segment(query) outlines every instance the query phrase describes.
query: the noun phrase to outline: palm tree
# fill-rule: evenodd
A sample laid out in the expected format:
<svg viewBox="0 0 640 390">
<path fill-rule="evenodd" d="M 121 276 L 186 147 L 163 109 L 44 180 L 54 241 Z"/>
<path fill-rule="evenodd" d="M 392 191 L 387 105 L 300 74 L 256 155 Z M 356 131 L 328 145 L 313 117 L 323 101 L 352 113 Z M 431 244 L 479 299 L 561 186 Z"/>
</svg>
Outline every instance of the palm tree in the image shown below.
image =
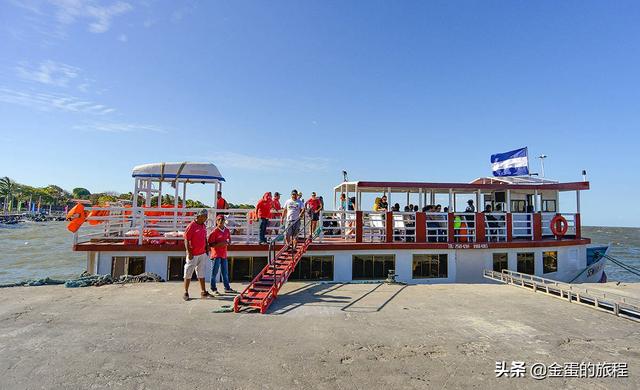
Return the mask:
<svg viewBox="0 0 640 390">
<path fill-rule="evenodd" d="M 3 208 L 3 212 L 7 211 L 8 205 L 9 207 L 12 200 L 13 194 L 16 188 L 16 184 L 10 178 L 6 176 L 0 179 L 0 196 L 4 196 L 5 200 Z"/>
</svg>

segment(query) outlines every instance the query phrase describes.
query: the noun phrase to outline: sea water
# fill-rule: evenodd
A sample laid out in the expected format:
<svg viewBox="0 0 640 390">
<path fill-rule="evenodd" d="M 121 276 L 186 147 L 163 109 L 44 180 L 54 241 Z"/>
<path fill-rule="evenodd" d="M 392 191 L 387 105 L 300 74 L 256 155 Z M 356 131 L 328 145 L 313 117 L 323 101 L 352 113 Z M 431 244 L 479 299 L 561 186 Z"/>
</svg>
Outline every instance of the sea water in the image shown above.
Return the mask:
<svg viewBox="0 0 640 390">
<path fill-rule="evenodd" d="M 44 223 L 30 222 L 25 222 L 14 225 L 0 225 L 0 283 L 5 283 L 34 278 L 42 278 L 47 276 L 57 278 L 69 278 L 76 277 L 86 269 L 86 252 L 72 252 L 72 234 L 66 230 L 66 222 L 48 222 Z M 606 244 L 611 244 L 610 255 L 640 269 L 640 228 L 594 227 L 583 227 L 583 236 L 591 238 L 593 243 Z M 640 277 L 633 275 L 613 264 L 608 261 L 606 269 L 609 281 L 640 282 Z"/>
</svg>

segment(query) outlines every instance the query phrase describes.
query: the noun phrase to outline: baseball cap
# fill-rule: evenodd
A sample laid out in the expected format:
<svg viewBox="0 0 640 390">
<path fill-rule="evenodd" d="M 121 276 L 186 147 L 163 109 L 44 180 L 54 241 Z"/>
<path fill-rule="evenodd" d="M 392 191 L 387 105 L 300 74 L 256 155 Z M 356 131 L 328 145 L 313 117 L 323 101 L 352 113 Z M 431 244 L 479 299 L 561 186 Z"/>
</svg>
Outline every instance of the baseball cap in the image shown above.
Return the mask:
<svg viewBox="0 0 640 390">
<path fill-rule="evenodd" d="M 202 210 L 198 211 L 197 216 L 208 216 L 208 211 L 205 209 L 200 209 Z"/>
</svg>

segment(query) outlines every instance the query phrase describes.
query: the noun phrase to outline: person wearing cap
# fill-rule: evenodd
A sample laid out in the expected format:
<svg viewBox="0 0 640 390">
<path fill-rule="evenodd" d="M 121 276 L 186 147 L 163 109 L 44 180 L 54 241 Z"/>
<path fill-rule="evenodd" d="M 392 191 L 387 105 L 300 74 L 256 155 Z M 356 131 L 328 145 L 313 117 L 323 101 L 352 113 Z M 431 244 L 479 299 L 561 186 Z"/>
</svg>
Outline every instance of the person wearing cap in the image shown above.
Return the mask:
<svg viewBox="0 0 640 390">
<path fill-rule="evenodd" d="M 190 280 L 195 270 L 201 290 L 201 298 L 206 299 L 212 296 L 206 291 L 204 273 L 204 268 L 207 257 L 207 231 L 205 223 L 209 214 L 206 209 L 202 209 L 197 214 L 195 220 L 190 223 L 185 230 L 184 235 L 184 240 L 186 252 L 186 260 L 184 270 L 184 291 L 183 300 L 189 301 L 189 291 Z"/>
<path fill-rule="evenodd" d="M 294 252 L 297 245 L 297 239 L 300 229 L 300 218 L 304 208 L 303 202 L 298 199 L 298 191 L 294 189 L 291 193 L 291 198 L 286 201 L 283 207 L 283 213 L 281 218 L 281 222 L 285 228 L 285 245 L 292 245 L 292 249 Z M 285 220 L 287 224 L 284 224 Z"/>
<path fill-rule="evenodd" d="M 281 215 L 282 211 L 282 207 L 280 203 L 280 198 L 281 194 L 279 192 L 275 192 L 272 199 L 273 203 L 273 211 L 274 209 L 273 215 L 278 217 Z"/>
<path fill-rule="evenodd" d="M 211 250 L 210 257 L 213 262 L 213 266 L 212 270 L 210 283 L 212 292 L 215 295 L 220 295 L 216 286 L 216 281 L 219 269 L 222 277 L 225 293 L 237 293 L 237 291 L 233 290 L 229 283 L 228 263 L 227 254 L 227 248 L 231 241 L 231 237 L 229 229 L 225 225 L 225 215 L 219 214 L 216 218 L 216 225 L 212 232 L 209 235 L 207 241 Z"/>
<path fill-rule="evenodd" d="M 316 197 L 316 193 L 312 191 L 310 199 L 306 203 L 306 208 L 309 212 L 311 218 L 310 229 L 310 237 L 312 237 L 316 229 L 319 218 L 320 212 L 322 208 L 322 204 L 320 200 Z"/>
</svg>

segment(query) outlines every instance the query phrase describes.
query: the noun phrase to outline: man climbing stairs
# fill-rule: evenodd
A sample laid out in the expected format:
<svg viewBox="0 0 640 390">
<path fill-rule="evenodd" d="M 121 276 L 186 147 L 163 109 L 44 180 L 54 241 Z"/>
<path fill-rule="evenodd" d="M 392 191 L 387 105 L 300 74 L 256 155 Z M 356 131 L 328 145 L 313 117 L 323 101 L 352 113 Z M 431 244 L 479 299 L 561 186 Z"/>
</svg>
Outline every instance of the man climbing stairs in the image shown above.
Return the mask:
<svg viewBox="0 0 640 390">
<path fill-rule="evenodd" d="M 269 262 L 264 268 L 252 281 L 245 290 L 235 297 L 234 302 L 234 311 L 238 312 L 244 307 L 258 309 L 263 315 L 270 305 L 276 298 L 279 291 L 282 286 L 286 282 L 300 260 L 307 250 L 312 241 L 312 237 L 307 237 L 304 242 L 297 244 L 294 252 L 285 245 L 275 254 L 271 255 L 272 248 L 270 248 Z M 275 244 L 272 242 L 271 247 Z"/>
</svg>

